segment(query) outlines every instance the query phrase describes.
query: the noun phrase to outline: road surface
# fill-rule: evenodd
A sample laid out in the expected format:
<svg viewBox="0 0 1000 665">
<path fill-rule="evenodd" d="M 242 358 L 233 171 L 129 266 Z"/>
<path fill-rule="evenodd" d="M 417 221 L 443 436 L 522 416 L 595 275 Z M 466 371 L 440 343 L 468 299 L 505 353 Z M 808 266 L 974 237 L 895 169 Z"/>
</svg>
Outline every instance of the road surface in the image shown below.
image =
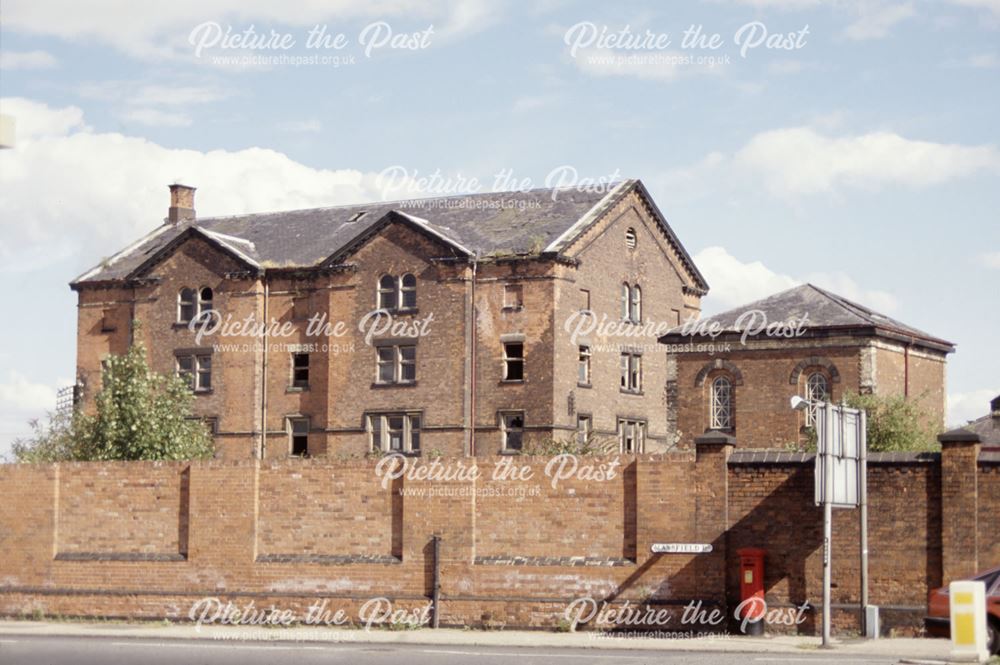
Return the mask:
<svg viewBox="0 0 1000 665">
<path fill-rule="evenodd" d="M 826 664 L 861 665 L 889 665 L 898 662 L 895 658 L 862 656 L 822 651 L 805 651 L 801 654 L 729 653 L 708 652 L 589 649 L 524 648 L 334 643 L 334 644 L 163 639 L 105 637 L 25 636 L 4 634 L 0 638 L 0 662 L 4 665 L 136 665 L 150 665 L 194 663 L 201 665 L 268 665 L 287 662 L 330 665 L 398 665 L 402 662 L 412 665 L 465 665 L 498 665 L 512 663 L 519 665 L 549 665 L 553 663 L 604 665 L 615 663 L 634 665 L 671 663 L 701 665 L 751 665 L 773 663 L 780 665 L 822 665 Z"/>
</svg>

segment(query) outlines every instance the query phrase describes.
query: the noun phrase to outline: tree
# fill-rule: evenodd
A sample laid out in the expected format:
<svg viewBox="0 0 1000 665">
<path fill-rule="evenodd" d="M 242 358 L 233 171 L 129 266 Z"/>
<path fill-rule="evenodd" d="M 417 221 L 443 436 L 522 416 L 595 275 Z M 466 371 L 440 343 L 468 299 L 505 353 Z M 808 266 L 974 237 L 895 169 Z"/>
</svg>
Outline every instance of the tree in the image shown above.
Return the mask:
<svg viewBox="0 0 1000 665">
<path fill-rule="evenodd" d="M 934 449 L 936 445 L 933 433 L 928 430 L 923 422 L 916 401 L 907 400 L 903 395 L 885 395 L 846 393 L 845 402 L 850 407 L 867 411 L 867 436 L 868 450 L 874 452 L 907 451 L 922 451 Z"/>
<path fill-rule="evenodd" d="M 192 417 L 191 408 L 194 397 L 187 382 L 181 377 L 160 375 L 149 368 L 144 345 L 135 342 L 125 355 L 111 356 L 105 361 L 102 377 L 102 387 L 96 397 L 96 414 L 92 416 L 79 413 L 50 415 L 48 427 L 34 421 L 32 438 L 14 443 L 14 457 L 21 462 L 89 461 L 98 460 L 181 460 L 211 457 L 214 453 L 214 445 L 206 424 Z"/>
</svg>

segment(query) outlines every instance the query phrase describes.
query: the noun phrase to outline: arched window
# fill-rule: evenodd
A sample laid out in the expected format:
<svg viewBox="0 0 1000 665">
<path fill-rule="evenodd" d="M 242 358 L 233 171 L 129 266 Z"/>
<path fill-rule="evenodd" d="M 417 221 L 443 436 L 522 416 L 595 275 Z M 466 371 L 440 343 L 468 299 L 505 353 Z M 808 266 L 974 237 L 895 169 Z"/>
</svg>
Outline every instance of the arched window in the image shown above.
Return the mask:
<svg viewBox="0 0 1000 665">
<path fill-rule="evenodd" d="M 199 291 L 198 302 L 198 316 L 201 317 L 205 316 L 207 312 L 210 312 L 214 309 L 213 304 L 213 290 L 208 287 L 204 287 Z"/>
<path fill-rule="evenodd" d="M 623 283 L 621 293 L 621 317 L 623 321 L 630 321 L 630 287 L 628 283 Z"/>
<path fill-rule="evenodd" d="M 194 289 L 188 288 L 182 288 L 178 295 L 178 306 L 177 321 L 180 323 L 187 323 L 194 319 L 197 313 L 196 295 Z"/>
<path fill-rule="evenodd" d="M 830 398 L 830 393 L 829 382 L 825 374 L 817 371 L 808 375 L 806 386 L 806 396 L 811 404 L 806 412 L 806 422 L 807 426 L 814 426 L 816 418 L 816 412 L 818 408 L 818 403 L 824 402 L 828 402 Z"/>
<path fill-rule="evenodd" d="M 631 321 L 634 323 L 641 323 L 642 305 L 642 296 L 640 287 L 636 285 L 631 288 Z"/>
<path fill-rule="evenodd" d="M 391 275 L 385 275 L 380 278 L 378 293 L 378 309 L 393 310 L 397 307 L 396 279 Z"/>
<path fill-rule="evenodd" d="M 727 377 L 721 376 L 714 379 L 711 385 L 710 414 L 710 429 L 721 430 L 732 430 L 733 424 L 732 383 Z"/>
<path fill-rule="evenodd" d="M 637 237 L 635 229 L 630 227 L 626 230 L 625 237 L 625 241 L 627 249 L 635 249 L 637 242 Z"/>
<path fill-rule="evenodd" d="M 416 288 L 417 283 L 414 275 L 408 273 L 402 276 L 400 282 L 401 286 L 400 290 L 401 304 L 401 309 L 415 309 L 417 305 Z"/>
</svg>

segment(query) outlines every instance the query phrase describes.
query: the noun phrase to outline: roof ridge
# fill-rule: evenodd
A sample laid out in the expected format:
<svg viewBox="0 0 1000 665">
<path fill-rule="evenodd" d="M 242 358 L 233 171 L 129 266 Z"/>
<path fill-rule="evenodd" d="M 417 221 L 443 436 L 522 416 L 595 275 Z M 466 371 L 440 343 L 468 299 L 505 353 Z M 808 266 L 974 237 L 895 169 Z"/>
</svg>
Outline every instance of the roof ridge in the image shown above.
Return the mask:
<svg viewBox="0 0 1000 665">
<path fill-rule="evenodd" d="M 872 325 L 880 325 L 880 322 L 873 320 L 873 313 L 887 322 L 893 321 L 890 317 L 860 304 L 821 288 L 808 281 L 805 285 L 810 287 L 852 315 L 857 316 L 865 320 Z"/>
<path fill-rule="evenodd" d="M 284 214 L 300 212 L 328 210 L 335 210 L 368 206 L 388 206 L 415 201 L 437 201 L 503 194 L 525 194 L 543 192 L 554 192 L 571 190 L 586 191 L 585 189 L 575 186 L 563 187 L 541 187 L 524 190 L 496 190 L 485 192 L 472 192 L 442 196 L 413 197 L 379 201 L 367 201 L 330 206 L 305 207 L 282 210 L 271 210 L 229 215 L 222 215 L 199 217 L 193 220 L 195 224 L 201 221 L 233 219 L 261 215 Z M 601 200 L 621 184 L 635 179 L 626 178 L 598 186 L 605 190 L 601 195 Z"/>
<path fill-rule="evenodd" d="M 806 283 L 797 285 L 752 301 L 714 314 L 705 320 L 709 320 L 723 317 L 726 315 L 739 311 L 745 311 L 760 303 L 777 298 L 783 295 L 806 286 L 812 286 Z"/>
</svg>

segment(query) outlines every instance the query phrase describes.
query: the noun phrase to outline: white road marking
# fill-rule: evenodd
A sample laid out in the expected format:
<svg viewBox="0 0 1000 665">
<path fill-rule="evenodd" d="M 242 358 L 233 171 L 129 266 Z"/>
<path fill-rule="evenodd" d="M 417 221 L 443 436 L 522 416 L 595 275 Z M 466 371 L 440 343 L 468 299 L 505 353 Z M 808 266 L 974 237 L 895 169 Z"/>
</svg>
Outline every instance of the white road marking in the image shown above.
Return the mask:
<svg viewBox="0 0 1000 665">
<path fill-rule="evenodd" d="M 238 644 L 227 641 L 223 644 L 207 643 L 200 641 L 187 643 L 177 642 L 144 642 L 130 641 L 128 642 L 111 642 L 112 646 L 170 648 L 203 648 L 242 649 L 271 650 L 323 650 L 328 647 L 297 644 L 285 646 L 279 645 L 256 645 Z M 349 651 L 358 649 L 346 648 L 341 650 Z"/>
<path fill-rule="evenodd" d="M 862 659 L 827 658 L 817 657 L 811 658 L 790 656 L 788 657 L 762 657 L 754 658 L 755 661 L 764 662 L 808 662 L 812 663 L 821 662 L 852 663 L 866 663 L 877 662 L 894 663 L 898 661 L 891 659 L 870 658 Z"/>
<path fill-rule="evenodd" d="M 628 660 L 648 660 L 650 656 L 611 655 L 595 654 L 590 653 L 582 654 L 567 654 L 545 653 L 537 652 L 533 647 L 527 647 L 531 651 L 525 652 L 488 652 L 449 650 L 418 649 L 423 653 L 453 655 L 480 656 L 532 657 L 543 656 L 550 658 L 599 659 Z"/>
</svg>

